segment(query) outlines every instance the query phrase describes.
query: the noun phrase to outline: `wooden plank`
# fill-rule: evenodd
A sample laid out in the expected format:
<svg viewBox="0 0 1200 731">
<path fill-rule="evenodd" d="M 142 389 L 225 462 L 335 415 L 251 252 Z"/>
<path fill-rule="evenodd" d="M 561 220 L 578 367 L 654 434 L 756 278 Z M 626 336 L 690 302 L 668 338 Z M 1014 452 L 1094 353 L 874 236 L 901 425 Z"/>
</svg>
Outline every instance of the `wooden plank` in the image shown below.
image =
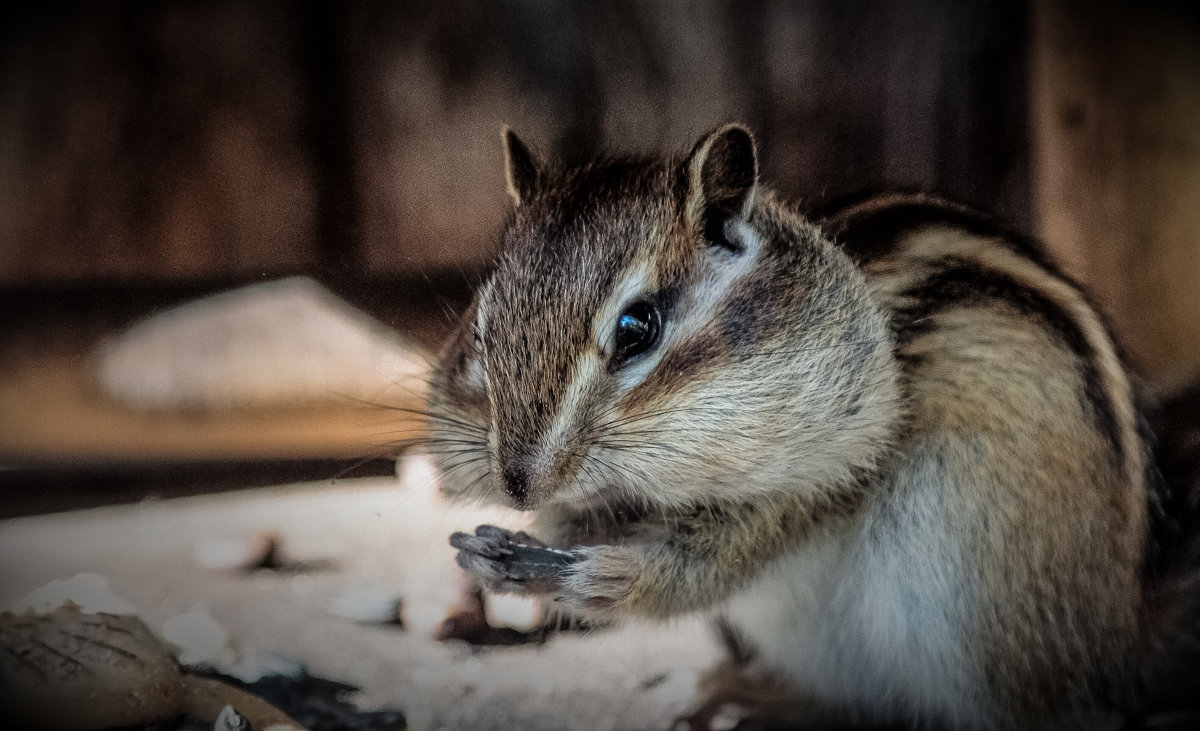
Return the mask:
<svg viewBox="0 0 1200 731">
<path fill-rule="evenodd" d="M 1087 284 L 1110 315 L 1139 368 L 1154 379 L 1177 380 L 1200 371 L 1200 123 L 1200 26 L 1193 10 L 1171 4 L 1048 0 L 1034 4 L 1031 67 L 1032 119 L 1034 150 L 1033 181 L 1037 226 L 1069 272 Z"/>
<path fill-rule="evenodd" d="M 214 412 L 137 412 L 104 399 L 94 387 L 89 359 L 33 356 L 0 372 L 0 464 L 156 461 L 207 460 L 358 458 L 396 456 L 405 440 L 419 438 L 424 432 L 424 420 L 406 409 L 422 409 L 420 395 L 396 399 L 393 408 L 345 403 L 319 403 L 269 410 Z"/>
</svg>

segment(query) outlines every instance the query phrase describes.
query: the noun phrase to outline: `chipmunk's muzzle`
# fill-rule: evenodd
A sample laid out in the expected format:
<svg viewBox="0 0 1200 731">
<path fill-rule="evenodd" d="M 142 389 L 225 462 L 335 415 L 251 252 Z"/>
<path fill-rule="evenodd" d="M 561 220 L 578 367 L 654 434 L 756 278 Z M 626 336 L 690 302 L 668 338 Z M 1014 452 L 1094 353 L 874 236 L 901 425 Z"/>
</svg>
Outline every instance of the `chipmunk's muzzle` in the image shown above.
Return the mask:
<svg viewBox="0 0 1200 731">
<path fill-rule="evenodd" d="M 503 491 L 510 499 L 511 507 L 524 511 L 532 510 L 545 498 L 545 478 L 538 470 L 535 460 L 528 454 L 510 455 L 506 458 L 499 458 L 496 464 L 494 489 Z"/>
<path fill-rule="evenodd" d="M 529 477 L 528 471 L 520 466 L 508 466 L 503 469 L 503 488 L 513 499 L 519 509 L 523 509 L 528 497 Z"/>
<path fill-rule="evenodd" d="M 570 466 L 555 461 L 545 460 L 525 453 L 508 459 L 499 458 L 494 474 L 497 476 L 494 489 L 503 490 L 511 500 L 511 506 L 518 510 L 526 511 L 533 510 L 543 505 L 557 493 L 560 486 L 565 484 Z"/>
</svg>

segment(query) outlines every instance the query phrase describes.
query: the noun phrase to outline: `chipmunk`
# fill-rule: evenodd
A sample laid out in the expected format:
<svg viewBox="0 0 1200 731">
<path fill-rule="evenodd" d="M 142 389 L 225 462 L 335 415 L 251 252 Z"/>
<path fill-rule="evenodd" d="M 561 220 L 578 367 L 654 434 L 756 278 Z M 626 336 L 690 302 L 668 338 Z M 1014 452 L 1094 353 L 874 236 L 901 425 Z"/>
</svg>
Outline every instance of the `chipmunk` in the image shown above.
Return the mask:
<svg viewBox="0 0 1200 731">
<path fill-rule="evenodd" d="M 499 257 L 433 373 L 429 438 L 446 496 L 493 501 L 533 513 L 529 535 L 489 526 L 452 537 L 460 564 L 489 589 L 546 596 L 569 614 L 597 619 L 628 614 L 661 619 L 696 610 L 711 615 L 731 649 L 731 664 L 712 673 L 712 696 L 686 722 L 702 728 L 721 704 L 759 701 L 763 714 L 795 723 L 857 723 L 964 729 L 1097 728 L 1141 707 L 1158 676 L 1177 679 L 1197 634 L 1197 564 L 1154 558 L 1159 482 L 1134 387 L 1106 325 L 1084 295 L 1038 248 L 966 209 L 925 196 L 885 195 L 809 220 L 759 182 L 756 144 L 747 128 L 729 124 L 702 137 L 685 156 L 660 159 L 611 158 L 568 169 L 546 165 L 511 131 L 505 131 L 508 188 L 516 205 L 500 238 Z"/>
</svg>

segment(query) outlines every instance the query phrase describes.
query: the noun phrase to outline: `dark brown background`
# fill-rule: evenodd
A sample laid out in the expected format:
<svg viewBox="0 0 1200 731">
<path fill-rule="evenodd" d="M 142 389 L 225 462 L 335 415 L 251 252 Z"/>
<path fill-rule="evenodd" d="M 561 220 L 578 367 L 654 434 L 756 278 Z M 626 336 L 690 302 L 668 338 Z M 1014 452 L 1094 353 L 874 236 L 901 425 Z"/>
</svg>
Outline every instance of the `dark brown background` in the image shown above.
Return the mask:
<svg viewBox="0 0 1200 731">
<path fill-rule="evenodd" d="M 69 5 L 27 14 L 8 28 L 3 81 L 3 165 L 1 279 L 9 283 L 105 277 L 190 278 L 288 271 L 403 273 L 483 262 L 504 209 L 498 138 L 501 124 L 512 124 L 543 150 L 573 159 L 605 147 L 651 152 L 684 147 L 707 128 L 731 118 L 750 123 L 761 140 L 766 178 L 793 196 L 807 200 L 888 183 L 937 189 L 986 206 L 1024 228 L 1030 227 L 1027 10 L 1015 2 L 745 2 L 699 3 L 621 1 L 604 3 L 480 2 L 452 0 L 438 3 L 163 2 Z"/>
<path fill-rule="evenodd" d="M 758 135 L 766 180 L 803 205 L 875 187 L 925 188 L 973 203 L 1044 239 L 1068 270 L 1093 288 L 1142 372 L 1157 382 L 1174 383 L 1200 370 L 1200 17 L 1190 3 L 1046 1 L 816 0 L 543 2 L 531 0 L 412 2 L 165 2 L 17 2 L 0 16 L 0 382 L 0 396 L 26 388 L 48 353 L 83 370 L 90 345 L 141 314 L 236 284 L 296 273 L 314 275 L 350 301 L 435 346 L 446 320 L 485 265 L 506 207 L 498 131 L 509 123 L 542 152 L 577 160 L 602 148 L 648 152 L 685 148 L 701 132 L 727 119 L 748 122 Z M 0 454 L 21 428 L 9 421 L 0 435 Z M 65 400 L 62 387 L 41 383 L 49 402 Z"/>
</svg>

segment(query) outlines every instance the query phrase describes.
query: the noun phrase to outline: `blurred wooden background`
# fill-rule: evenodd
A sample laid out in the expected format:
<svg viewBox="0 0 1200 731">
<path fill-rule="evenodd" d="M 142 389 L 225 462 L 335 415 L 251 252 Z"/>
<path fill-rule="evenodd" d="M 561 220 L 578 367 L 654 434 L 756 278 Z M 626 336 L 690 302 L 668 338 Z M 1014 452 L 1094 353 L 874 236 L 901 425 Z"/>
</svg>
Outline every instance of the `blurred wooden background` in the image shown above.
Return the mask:
<svg viewBox="0 0 1200 731">
<path fill-rule="evenodd" d="M 766 177 L 798 200 L 817 200 L 876 186 L 920 187 L 943 192 L 994 211 L 1018 228 L 1045 234 L 1071 267 L 1112 303 L 1139 357 L 1150 370 L 1200 364 L 1195 344 L 1198 298 L 1171 284 L 1197 275 L 1197 147 L 1200 143 L 1200 35 L 1195 14 L 1184 4 L 911 0 L 897 3 L 857 0 L 589 3 L 449 0 L 445 2 L 145 2 L 20 4 L 6 12 L 0 98 L 0 283 L 11 285 L 70 280 L 205 278 L 303 272 L 404 274 L 483 264 L 504 209 L 497 130 L 508 122 L 552 153 L 577 158 L 604 146 L 650 151 L 683 146 L 704 129 L 729 118 L 751 123 L 763 144 Z"/>
<path fill-rule="evenodd" d="M 501 123 L 511 123 L 547 152 L 575 159 L 602 147 L 651 151 L 685 146 L 704 129 L 729 118 L 751 123 L 762 143 L 767 178 L 799 201 L 815 201 L 880 185 L 932 189 L 972 202 L 1049 241 L 1072 271 L 1091 284 L 1115 316 L 1141 367 L 1156 375 L 1200 368 L 1200 298 L 1192 290 L 1199 270 L 1200 24 L 1189 4 L 1161 2 L 846 0 L 531 2 L 184 2 L 18 3 L 5 11 L 0 79 L 0 285 L 235 279 L 291 273 L 397 275 L 475 268 L 485 263 L 505 206 L 497 138 Z"/>
<path fill-rule="evenodd" d="M 143 313 L 236 284 L 292 274 L 310 274 L 353 303 L 434 347 L 449 314 L 466 300 L 470 280 L 486 267 L 506 208 L 498 130 L 510 123 L 544 153 L 577 160 L 603 148 L 648 152 L 685 148 L 703 131 L 728 119 L 752 125 L 761 143 L 765 179 L 803 206 L 881 186 L 919 188 L 962 198 L 1045 240 L 1070 272 L 1089 285 L 1116 325 L 1139 370 L 1156 382 L 1177 381 L 1200 372 L 1200 15 L 1192 3 L 1059 0 L 902 0 L 728 0 L 695 4 L 684 0 L 360 2 L 301 1 L 18 2 L 0 13 L 0 374 L 42 369 L 28 354 L 52 346 L 78 368 L 92 343 Z M 62 387 L 42 385 L 46 398 L 64 400 Z"/>
<path fill-rule="evenodd" d="M 1086 283 L 1110 316 L 1139 369 L 1152 378 L 1173 385 L 1200 375 L 1200 4 L 1194 2 L 1051 0 L 1033 4 L 1033 45 L 1030 68 L 1033 142 L 1033 194 L 1037 234 L 1047 241 L 1067 270 Z"/>
<path fill-rule="evenodd" d="M 3 84 L 0 281 L 87 277 L 188 277 L 300 270 L 394 272 L 482 263 L 505 208 L 498 129 L 511 123 L 545 151 L 577 159 L 605 146 L 651 152 L 686 147 L 705 129 L 732 118 L 751 123 L 762 143 L 767 177 L 793 196 L 814 199 L 883 183 L 938 188 L 990 207 L 1025 228 L 1029 223 L 1026 15 L 1020 4 L 990 0 L 964 4 L 930 0 L 898 4 L 844 0 L 689 3 L 673 0 L 588 3 L 451 0 L 437 3 L 181 2 L 53 5 L 8 27 Z"/>
</svg>

